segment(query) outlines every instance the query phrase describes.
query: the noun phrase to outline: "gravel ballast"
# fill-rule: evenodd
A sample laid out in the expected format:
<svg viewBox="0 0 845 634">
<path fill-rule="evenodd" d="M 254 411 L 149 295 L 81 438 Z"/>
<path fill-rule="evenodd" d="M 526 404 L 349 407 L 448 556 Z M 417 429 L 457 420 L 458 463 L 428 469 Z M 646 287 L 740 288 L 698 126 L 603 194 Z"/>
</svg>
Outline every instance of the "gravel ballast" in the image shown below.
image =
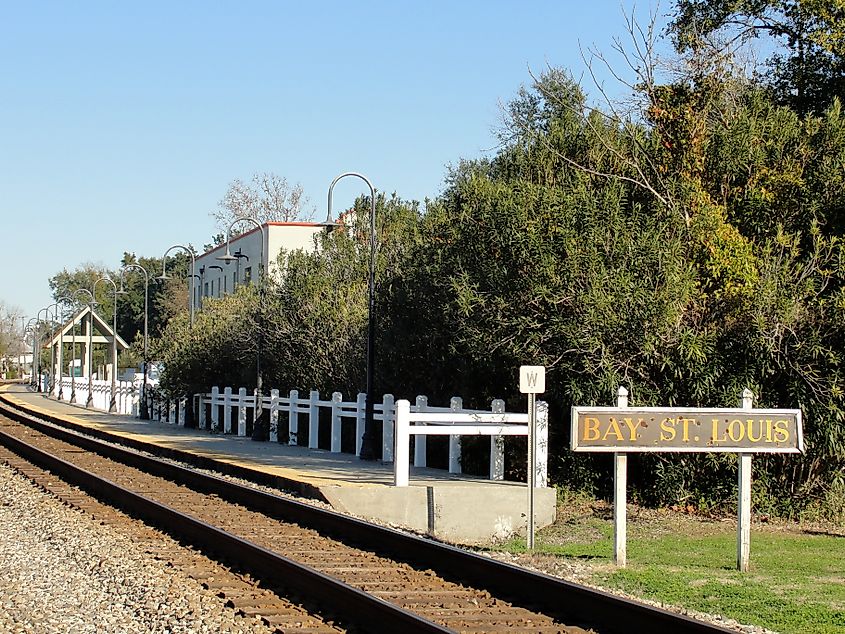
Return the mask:
<svg viewBox="0 0 845 634">
<path fill-rule="evenodd" d="M 84 512 L 67 506 L 5 465 L 0 463 L 0 633 L 143 633 L 147 632 L 176 633 L 263 633 L 272 631 L 257 619 L 240 616 L 200 583 L 133 544 L 131 536 L 102 525 Z"/>
</svg>

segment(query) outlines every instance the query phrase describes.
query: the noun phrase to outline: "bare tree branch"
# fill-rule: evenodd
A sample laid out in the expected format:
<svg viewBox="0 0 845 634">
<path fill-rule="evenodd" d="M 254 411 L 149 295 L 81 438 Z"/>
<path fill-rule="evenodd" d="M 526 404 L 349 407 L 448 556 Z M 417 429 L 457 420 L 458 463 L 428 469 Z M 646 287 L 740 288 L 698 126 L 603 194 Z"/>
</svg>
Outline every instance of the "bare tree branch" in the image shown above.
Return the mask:
<svg viewBox="0 0 845 634">
<path fill-rule="evenodd" d="M 304 197 L 302 187 L 298 184 L 290 185 L 286 179 L 271 172 L 255 173 L 250 182 L 246 183 L 238 179 L 231 182 L 223 198 L 211 215 L 217 222 L 217 228 L 224 232 L 234 219 L 244 217 L 252 217 L 262 223 L 269 222 L 288 222 L 314 219 L 314 208 L 307 208 L 308 200 Z"/>
</svg>

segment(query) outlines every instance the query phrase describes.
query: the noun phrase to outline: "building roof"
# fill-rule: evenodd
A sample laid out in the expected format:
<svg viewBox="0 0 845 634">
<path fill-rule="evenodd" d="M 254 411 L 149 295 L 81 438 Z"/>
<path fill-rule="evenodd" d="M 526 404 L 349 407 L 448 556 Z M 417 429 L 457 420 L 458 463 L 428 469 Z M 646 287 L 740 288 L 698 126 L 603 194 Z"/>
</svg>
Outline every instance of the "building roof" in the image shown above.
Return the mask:
<svg viewBox="0 0 845 634">
<path fill-rule="evenodd" d="M 113 331 L 109 324 L 98 315 L 89 305 L 86 305 L 81 309 L 59 328 L 52 339 L 45 345 L 51 347 L 61 341 L 68 341 L 62 337 L 71 330 L 71 328 L 90 312 L 94 322 L 99 330 L 104 333 L 107 338 L 114 336 L 119 350 L 125 350 L 130 347 L 122 338 Z M 82 340 L 82 335 L 77 339 Z"/>
</svg>

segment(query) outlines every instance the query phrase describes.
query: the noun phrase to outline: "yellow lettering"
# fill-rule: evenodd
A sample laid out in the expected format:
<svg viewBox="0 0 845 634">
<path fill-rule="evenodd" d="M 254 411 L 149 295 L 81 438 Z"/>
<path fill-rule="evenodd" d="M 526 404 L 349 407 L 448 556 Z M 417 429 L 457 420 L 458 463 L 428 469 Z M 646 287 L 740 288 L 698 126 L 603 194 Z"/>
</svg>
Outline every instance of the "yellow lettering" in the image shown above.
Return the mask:
<svg viewBox="0 0 845 634">
<path fill-rule="evenodd" d="M 591 417 L 585 417 L 583 423 L 583 434 L 582 441 L 594 441 L 598 440 L 600 436 L 599 429 L 600 422 L 597 418 Z"/>
<path fill-rule="evenodd" d="M 745 428 L 742 420 L 736 419 L 730 422 L 727 428 L 727 434 L 733 442 L 737 442 L 741 441 L 744 437 L 745 433 Z"/>
<path fill-rule="evenodd" d="M 754 426 L 755 421 L 752 419 L 747 419 L 747 430 L 746 434 L 748 439 L 752 442 L 758 442 L 762 440 L 763 436 L 763 425 L 766 421 L 759 421 L 759 434 L 756 438 L 752 433 Z"/>
<path fill-rule="evenodd" d="M 710 443 L 716 443 L 725 442 L 727 438 L 719 438 L 719 419 L 713 418 L 711 421 L 711 436 Z"/>
<path fill-rule="evenodd" d="M 663 419 L 660 424 L 660 440 L 665 442 L 674 440 L 676 436 L 676 431 L 674 427 L 675 419 Z"/>
<path fill-rule="evenodd" d="M 778 420 L 774 422 L 774 442 L 779 443 L 783 442 L 787 442 L 789 439 L 788 420 Z"/>
<path fill-rule="evenodd" d="M 635 424 L 632 418 L 629 417 L 624 419 L 630 433 L 629 438 L 631 442 L 635 442 L 637 439 L 637 435 L 636 431 L 643 421 L 643 419 L 639 418 Z"/>
<path fill-rule="evenodd" d="M 609 424 L 607 429 L 602 438 L 602 440 L 607 440 L 611 433 L 616 436 L 617 441 L 623 441 L 623 435 L 620 427 L 618 422 L 615 418 L 611 417 L 609 420 Z"/>
<path fill-rule="evenodd" d="M 766 422 L 766 442 L 773 442 L 773 438 L 772 434 L 773 430 L 773 424 L 771 419 L 766 419 L 765 424 Z"/>
<path fill-rule="evenodd" d="M 683 442 L 689 442 L 689 427 L 690 423 L 696 422 L 696 419 L 692 418 L 679 418 L 677 421 L 683 425 L 683 433 L 682 438 Z"/>
</svg>

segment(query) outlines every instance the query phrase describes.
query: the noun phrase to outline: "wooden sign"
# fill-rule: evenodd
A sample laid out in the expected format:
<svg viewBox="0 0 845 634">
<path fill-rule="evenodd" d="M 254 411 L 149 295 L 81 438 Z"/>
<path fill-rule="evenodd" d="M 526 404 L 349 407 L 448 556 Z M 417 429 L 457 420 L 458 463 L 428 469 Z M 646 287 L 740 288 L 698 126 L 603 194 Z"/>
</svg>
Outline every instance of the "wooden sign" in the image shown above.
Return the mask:
<svg viewBox="0 0 845 634">
<path fill-rule="evenodd" d="M 771 410 L 659 408 L 572 407 L 572 451 L 595 452 L 727 452 L 752 453 L 803 453 L 802 419 L 800 410 Z"/>
</svg>

